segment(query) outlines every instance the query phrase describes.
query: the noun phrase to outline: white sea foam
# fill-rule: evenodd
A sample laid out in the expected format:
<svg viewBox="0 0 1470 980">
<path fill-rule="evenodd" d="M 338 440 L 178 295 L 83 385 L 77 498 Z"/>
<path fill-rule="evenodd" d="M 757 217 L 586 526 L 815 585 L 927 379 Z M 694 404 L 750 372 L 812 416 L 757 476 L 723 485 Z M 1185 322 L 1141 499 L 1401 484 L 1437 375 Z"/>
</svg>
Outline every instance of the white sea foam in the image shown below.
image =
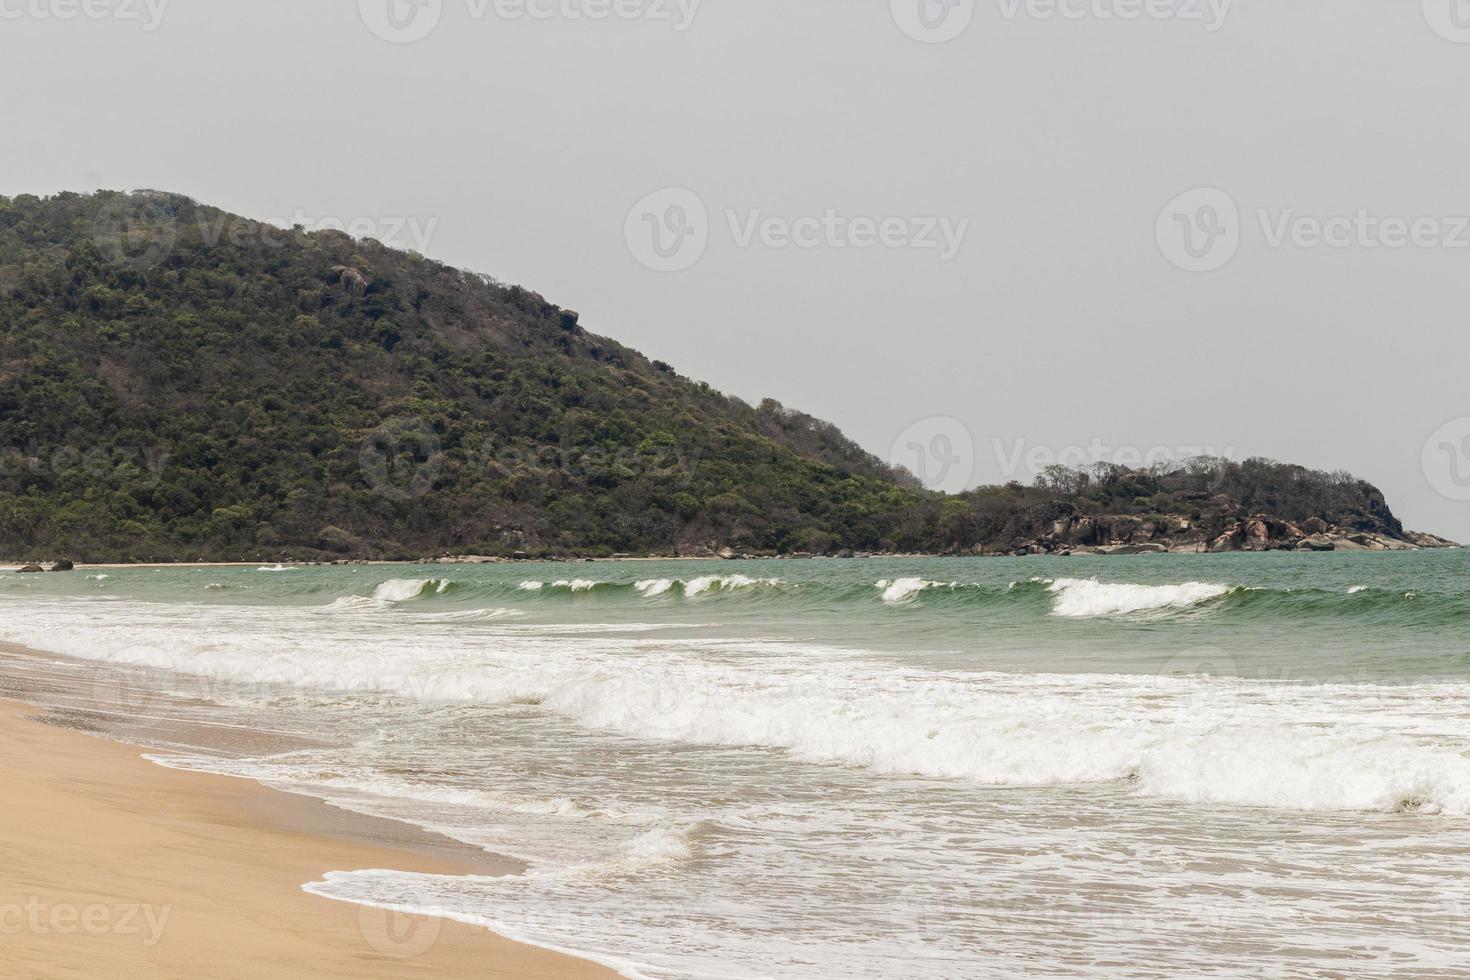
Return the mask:
<svg viewBox="0 0 1470 980">
<path fill-rule="evenodd" d="M 882 601 L 888 604 L 898 604 L 910 601 L 926 590 L 940 588 L 957 588 L 959 583 L 945 583 L 930 581 L 915 577 L 893 580 L 880 580 L 874 586 L 882 591 Z"/>
<path fill-rule="evenodd" d="M 644 597 L 651 598 L 667 594 L 678 588 L 687 599 L 715 592 L 741 590 L 759 587 L 777 587 L 784 584 L 780 578 L 754 578 L 738 574 L 729 576 L 711 575 L 698 577 L 685 582 L 667 578 L 643 580 L 634 583 L 635 590 Z"/>
<path fill-rule="evenodd" d="M 777 578 L 754 578 L 737 574 L 726 576 L 714 575 L 699 577 L 691 580 L 684 585 L 684 593 L 686 597 L 695 597 L 712 591 L 748 589 L 754 587 L 773 587 L 782 585 L 782 580 Z"/>
<path fill-rule="evenodd" d="M 450 580 L 423 579 L 392 579 L 379 584 L 374 591 L 372 598 L 381 601 L 394 603 L 408 601 L 424 595 L 431 591 L 438 593 L 446 591 L 450 584 Z"/>
<path fill-rule="evenodd" d="M 1367 590 L 1370 587 L 1362 585 L 1354 585 L 1348 589 L 1348 594 L 1356 594 Z"/>
<path fill-rule="evenodd" d="M 673 579 L 660 579 L 639 581 L 635 583 L 635 590 L 645 597 L 653 597 L 665 594 L 671 590 L 675 584 Z"/>
<path fill-rule="evenodd" d="M 255 571 L 260 572 L 285 572 L 298 570 L 294 567 L 290 567 L 282 565 L 278 563 L 274 566 L 264 566 L 256 568 Z"/>
<path fill-rule="evenodd" d="M 1166 609 L 1181 609 L 1228 594 L 1229 586 L 1215 583 L 1190 582 L 1174 585 L 1147 585 L 1123 583 L 1103 583 L 1095 579 L 1063 579 L 1053 580 L 1048 587 L 1054 596 L 1053 614 L 1065 617 L 1092 617 L 1118 615 Z"/>
<path fill-rule="evenodd" d="M 581 820 L 592 818 L 634 823 L 649 823 L 653 817 L 609 813 L 564 797 L 531 797 L 514 794 L 498 793 L 411 780 L 370 772 L 350 774 L 304 772 L 300 767 L 287 764 L 289 756 L 277 761 L 235 760 L 212 756 L 162 755 L 150 754 L 149 760 L 168 768 L 212 773 L 323 791 L 330 801 L 334 793 L 358 793 L 397 800 L 442 804 L 534 816 L 551 816 Z"/>
<path fill-rule="evenodd" d="M 541 591 L 544 587 L 544 583 L 537 581 L 522 581 L 518 587 L 521 591 Z"/>
<path fill-rule="evenodd" d="M 88 616 L 72 601 L 49 604 L 26 601 L 9 613 L 0 631 L 6 639 L 83 658 L 150 666 L 238 682 L 333 692 L 381 692 L 419 701 L 534 706 L 589 728 L 666 741 L 780 749 L 801 760 L 1001 786 L 1042 786 L 1124 780 L 1139 794 L 1176 799 L 1302 809 L 1418 811 L 1470 815 L 1470 716 L 1463 711 L 1470 684 L 1431 684 L 1384 689 L 1351 685 L 1292 685 L 1206 677 L 957 673 L 872 663 L 837 649 L 764 641 L 647 639 L 590 633 L 571 639 L 505 626 L 492 644 L 423 622 L 389 641 L 281 608 L 227 607 L 202 620 L 124 600 Z M 1165 596 L 1157 592 L 1149 604 L 1113 601 L 1107 609 L 1157 608 Z M 1168 602 L 1183 602 L 1189 593 L 1170 592 Z"/>
<path fill-rule="evenodd" d="M 324 611 L 330 612 L 341 611 L 384 610 L 392 607 L 393 603 L 388 600 L 355 595 L 340 597 L 324 607 Z"/>
</svg>

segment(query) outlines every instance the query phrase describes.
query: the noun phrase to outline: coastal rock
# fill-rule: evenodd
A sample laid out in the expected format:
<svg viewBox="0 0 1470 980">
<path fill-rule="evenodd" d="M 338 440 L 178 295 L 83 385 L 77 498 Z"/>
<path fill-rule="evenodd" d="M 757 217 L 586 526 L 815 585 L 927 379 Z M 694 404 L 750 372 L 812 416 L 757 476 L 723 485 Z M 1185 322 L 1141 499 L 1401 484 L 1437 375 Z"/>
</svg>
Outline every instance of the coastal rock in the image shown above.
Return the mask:
<svg viewBox="0 0 1470 980">
<path fill-rule="evenodd" d="M 1141 542 L 1118 546 L 1106 550 L 1106 554 L 1119 555 L 1131 555 L 1168 553 L 1170 549 L 1167 545 L 1157 542 Z"/>
<path fill-rule="evenodd" d="M 1461 546 L 1457 543 L 1441 537 L 1424 532 L 1412 531 L 1404 532 L 1404 538 L 1409 542 L 1420 548 L 1428 549 L 1447 548 L 1456 548 Z"/>
<path fill-rule="evenodd" d="M 68 559 L 62 559 L 55 562 L 49 571 L 54 572 L 68 572 L 74 570 L 74 563 Z"/>
<path fill-rule="evenodd" d="M 1270 539 L 1270 529 L 1263 518 L 1253 517 L 1247 521 L 1244 531 L 1244 547 L 1248 550 L 1264 550 L 1268 547 Z"/>
<path fill-rule="evenodd" d="M 28 564 L 18 569 L 18 573 L 40 573 L 44 571 L 40 565 L 35 564 Z"/>
<path fill-rule="evenodd" d="M 1297 550 L 1318 552 L 1333 551 L 1337 550 L 1337 540 L 1326 533 L 1317 533 L 1302 539 L 1296 546 Z"/>
</svg>

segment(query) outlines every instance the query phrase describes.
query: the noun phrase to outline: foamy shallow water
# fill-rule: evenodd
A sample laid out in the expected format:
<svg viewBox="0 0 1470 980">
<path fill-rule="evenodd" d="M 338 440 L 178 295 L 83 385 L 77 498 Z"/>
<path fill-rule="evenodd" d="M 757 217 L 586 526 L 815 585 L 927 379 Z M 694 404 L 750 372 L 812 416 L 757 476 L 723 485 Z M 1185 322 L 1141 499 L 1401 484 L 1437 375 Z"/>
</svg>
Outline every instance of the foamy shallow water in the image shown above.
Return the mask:
<svg viewBox="0 0 1470 980">
<path fill-rule="evenodd" d="M 121 570 L 105 581 L 27 582 L 0 576 L 0 638 L 104 664 L 101 689 L 141 718 L 203 711 L 325 738 L 332 746 L 261 758 L 161 751 L 161 763 L 244 776 L 448 834 L 529 864 L 521 879 L 444 878 L 376 872 L 335 874 L 307 887 L 329 897 L 459 917 L 529 941 L 587 952 L 632 974 L 659 977 L 1350 975 L 1447 976 L 1469 969 L 1470 745 L 1470 660 L 1464 639 L 1470 576 L 1461 552 L 1430 555 L 1157 557 L 1140 560 L 863 562 L 624 566 L 397 569 L 302 569 L 290 574 Z"/>
</svg>

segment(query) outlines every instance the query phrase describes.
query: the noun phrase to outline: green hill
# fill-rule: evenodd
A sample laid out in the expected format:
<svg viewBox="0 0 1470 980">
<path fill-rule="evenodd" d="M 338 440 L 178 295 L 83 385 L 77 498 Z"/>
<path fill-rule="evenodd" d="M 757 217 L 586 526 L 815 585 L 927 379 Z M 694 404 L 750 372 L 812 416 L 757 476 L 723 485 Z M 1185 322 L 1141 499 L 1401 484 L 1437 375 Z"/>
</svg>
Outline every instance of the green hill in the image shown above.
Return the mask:
<svg viewBox="0 0 1470 980">
<path fill-rule="evenodd" d="M 1075 485 L 1007 486 L 946 498 L 925 490 L 819 421 L 770 401 L 752 407 L 581 327 L 575 315 L 526 290 L 339 233 L 285 232 L 166 193 L 0 197 L 0 556 L 64 555 L 90 560 L 405 558 L 444 553 L 533 556 L 735 552 L 992 551 L 1079 546 L 1075 533 L 1048 536 L 1058 522 L 1096 514 L 1194 514 L 1196 535 L 1226 531 L 1246 504 L 1235 491 L 1178 496 L 1161 474 L 1126 474 Z M 1255 488 L 1264 505 L 1334 508 L 1327 523 L 1400 536 L 1401 529 L 1371 486 L 1337 482 L 1331 495 L 1277 500 Z M 1287 467 L 1278 482 L 1300 488 L 1302 471 Z"/>
</svg>

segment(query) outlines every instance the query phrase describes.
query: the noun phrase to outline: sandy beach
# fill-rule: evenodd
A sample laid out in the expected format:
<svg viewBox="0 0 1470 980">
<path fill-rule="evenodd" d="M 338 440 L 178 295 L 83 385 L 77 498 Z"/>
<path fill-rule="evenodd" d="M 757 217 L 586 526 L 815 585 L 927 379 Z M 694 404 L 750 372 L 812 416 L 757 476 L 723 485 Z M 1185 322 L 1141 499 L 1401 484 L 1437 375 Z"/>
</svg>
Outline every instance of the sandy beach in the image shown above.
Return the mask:
<svg viewBox="0 0 1470 980">
<path fill-rule="evenodd" d="M 451 922 L 390 914 L 307 895 L 300 887 L 332 870 L 385 868 L 442 874 L 491 873 L 489 858 L 426 846 L 399 848 L 380 843 L 393 825 L 354 816 L 243 780 L 170 770 L 146 761 L 137 748 L 36 721 L 45 709 L 0 700 L 0 787 L 0 976 L 32 978 L 241 978 L 602 978 L 616 975 L 602 967 Z"/>
</svg>

